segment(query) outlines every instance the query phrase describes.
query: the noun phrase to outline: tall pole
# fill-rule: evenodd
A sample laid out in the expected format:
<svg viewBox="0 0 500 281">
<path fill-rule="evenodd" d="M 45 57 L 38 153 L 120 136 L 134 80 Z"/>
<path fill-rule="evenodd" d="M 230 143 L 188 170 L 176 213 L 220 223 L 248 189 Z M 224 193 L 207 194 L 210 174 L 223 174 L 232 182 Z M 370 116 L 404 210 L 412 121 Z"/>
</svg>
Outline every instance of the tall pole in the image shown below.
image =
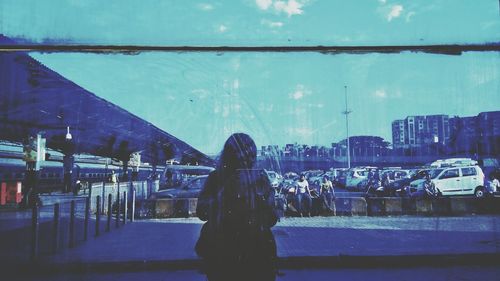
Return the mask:
<svg viewBox="0 0 500 281">
<path fill-rule="evenodd" d="M 351 167 L 350 158 L 350 147 L 349 134 L 349 130 L 348 115 L 353 111 L 348 110 L 347 93 L 347 86 L 344 86 L 345 90 L 345 110 L 343 113 L 346 117 L 346 132 L 347 136 L 346 140 L 347 144 L 347 166 L 350 170 Z"/>
</svg>

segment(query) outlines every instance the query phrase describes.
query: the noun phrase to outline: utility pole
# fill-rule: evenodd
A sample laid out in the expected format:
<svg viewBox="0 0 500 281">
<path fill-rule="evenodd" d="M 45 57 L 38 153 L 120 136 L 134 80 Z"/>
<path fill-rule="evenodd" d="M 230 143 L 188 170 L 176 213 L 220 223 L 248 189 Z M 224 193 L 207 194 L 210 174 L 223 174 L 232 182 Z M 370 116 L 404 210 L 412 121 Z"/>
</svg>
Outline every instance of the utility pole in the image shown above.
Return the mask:
<svg viewBox="0 0 500 281">
<path fill-rule="evenodd" d="M 345 114 L 346 118 L 346 132 L 347 136 L 346 140 L 347 144 L 347 168 L 349 169 L 351 168 L 350 157 L 350 147 L 349 134 L 349 130 L 348 115 L 353 111 L 348 110 L 347 93 L 347 86 L 344 86 L 345 90 L 345 111 L 341 113 Z"/>
</svg>

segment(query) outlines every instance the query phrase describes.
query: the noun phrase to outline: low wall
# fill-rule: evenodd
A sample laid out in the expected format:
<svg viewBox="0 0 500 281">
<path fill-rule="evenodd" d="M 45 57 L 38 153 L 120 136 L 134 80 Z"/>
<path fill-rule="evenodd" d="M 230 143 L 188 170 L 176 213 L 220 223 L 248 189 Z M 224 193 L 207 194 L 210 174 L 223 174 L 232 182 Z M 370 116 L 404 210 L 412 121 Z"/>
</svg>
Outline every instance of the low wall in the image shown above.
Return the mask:
<svg viewBox="0 0 500 281">
<path fill-rule="evenodd" d="M 349 198 L 337 198 L 335 201 L 337 216 L 398 216 L 396 215 L 452 216 L 472 214 L 500 214 L 500 198 L 487 198 L 459 197 L 431 199 L 417 199 L 390 197 L 373 198 L 353 197 Z M 135 212 L 136 218 L 163 218 L 196 216 L 196 210 L 197 198 L 190 198 L 188 199 L 157 199 L 153 200 L 145 199 L 136 199 L 136 207 Z"/>
<path fill-rule="evenodd" d="M 127 201 L 132 203 L 132 190 L 135 190 L 136 194 L 136 201 L 145 200 L 149 197 L 150 194 L 158 191 L 159 185 L 159 180 L 154 181 L 138 181 L 132 182 L 110 183 L 93 183 L 89 190 L 84 191 L 90 193 L 91 203 L 91 208 L 92 212 L 96 212 L 96 206 L 97 196 L 99 196 L 101 201 L 101 209 L 104 213 L 108 213 L 108 196 L 111 195 L 112 204 L 115 204 L 118 195 L 118 193 L 120 197 L 120 201 L 123 201 L 124 191 L 128 192 L 127 193 Z"/>
</svg>

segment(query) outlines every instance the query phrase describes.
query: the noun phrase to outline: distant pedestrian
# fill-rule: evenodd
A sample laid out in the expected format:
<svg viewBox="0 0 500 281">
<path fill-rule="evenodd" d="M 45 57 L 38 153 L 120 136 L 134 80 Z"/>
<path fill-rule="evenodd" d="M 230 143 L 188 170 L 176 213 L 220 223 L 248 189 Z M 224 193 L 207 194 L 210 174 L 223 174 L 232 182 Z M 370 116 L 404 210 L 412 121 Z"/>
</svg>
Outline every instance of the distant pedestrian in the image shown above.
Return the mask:
<svg viewBox="0 0 500 281">
<path fill-rule="evenodd" d="M 114 171 L 113 169 L 111 172 L 110 178 L 110 182 L 113 183 L 117 183 L 117 176 Z"/>
<path fill-rule="evenodd" d="M 326 210 L 335 216 L 336 214 L 335 198 L 335 194 L 332 182 L 329 180 L 328 176 L 324 175 L 320 187 L 319 194 L 324 207 Z"/>
<path fill-rule="evenodd" d="M 493 173 L 490 173 L 489 177 L 489 181 L 488 181 L 487 185 L 491 193 L 492 192 L 500 192 L 500 182 L 495 176 Z"/>
<path fill-rule="evenodd" d="M 427 174 L 425 178 L 425 180 L 423 184 L 424 188 L 425 196 L 431 198 L 437 197 L 438 195 L 438 193 L 434 183 L 431 179 L 431 178 L 430 174 Z"/>
<path fill-rule="evenodd" d="M 166 183 L 167 187 L 171 187 L 173 186 L 172 177 L 173 179 L 173 174 L 171 169 L 169 167 L 166 172 L 166 181 L 167 181 Z"/>
<path fill-rule="evenodd" d="M 296 183 L 295 193 L 297 205 L 297 212 L 298 210 L 300 216 L 304 216 L 304 215 L 308 216 L 312 215 L 310 213 L 312 205 L 312 200 L 311 191 L 309 187 L 308 181 L 306 179 L 304 174 L 301 174 L 299 179 Z"/>
<path fill-rule="evenodd" d="M 77 180 L 74 186 L 73 193 L 76 197 L 78 195 L 83 186 L 80 180 Z"/>
<path fill-rule="evenodd" d="M 254 142 L 247 134 L 237 133 L 230 136 L 226 142 L 221 154 L 217 169 L 210 173 L 204 186 L 199 196 L 196 213 L 201 220 L 207 221 L 203 226 L 195 249 L 197 254 L 203 258 L 205 271 L 209 281 L 230 280 L 256 281 L 255 280 L 271 281 L 276 279 L 276 243 L 270 228 L 278 222 L 275 210 L 275 194 L 270 182 L 264 170 L 253 169 L 256 161 L 257 150 Z"/>
</svg>

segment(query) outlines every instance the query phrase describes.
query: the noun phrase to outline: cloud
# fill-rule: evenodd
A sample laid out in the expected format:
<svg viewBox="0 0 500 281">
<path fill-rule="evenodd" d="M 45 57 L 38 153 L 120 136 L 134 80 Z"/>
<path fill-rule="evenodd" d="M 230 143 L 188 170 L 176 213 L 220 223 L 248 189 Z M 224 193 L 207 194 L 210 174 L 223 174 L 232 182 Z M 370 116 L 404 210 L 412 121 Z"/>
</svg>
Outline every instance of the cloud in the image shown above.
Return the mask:
<svg viewBox="0 0 500 281">
<path fill-rule="evenodd" d="M 311 91 L 301 84 L 298 84 L 293 92 L 289 94 L 289 97 L 295 100 L 299 100 L 303 98 L 304 96 L 312 94 L 311 93 Z"/>
<path fill-rule="evenodd" d="M 377 0 L 380 2 L 378 3 L 384 4 L 388 1 L 386 0 Z"/>
<path fill-rule="evenodd" d="M 311 137 L 314 133 L 314 132 L 311 128 L 305 127 L 287 127 L 285 130 L 286 134 L 290 137 L 297 136 L 301 138 L 306 138 Z"/>
<path fill-rule="evenodd" d="M 305 0 L 287 0 L 289 1 L 281 0 L 255 0 L 256 3 L 259 9 L 264 10 L 269 10 L 272 6 L 272 8 L 277 14 L 283 13 L 287 14 L 289 18 L 294 15 L 299 15 L 303 13 L 302 8 L 307 1 Z"/>
<path fill-rule="evenodd" d="M 403 10 L 403 6 L 401 5 L 393 5 L 390 10 L 386 17 L 389 22 L 393 20 L 391 19 L 398 18 L 401 14 L 401 13 Z"/>
<path fill-rule="evenodd" d="M 402 97 L 402 94 L 400 90 L 392 90 L 389 92 L 382 88 L 380 89 L 378 89 L 373 92 L 373 96 L 378 99 L 398 99 Z"/>
<path fill-rule="evenodd" d="M 484 84 L 486 84 L 492 81 L 496 81 L 498 78 L 498 71 L 495 69 L 485 69 L 481 71 L 471 71 L 469 75 L 469 80 L 472 84 L 474 86 L 480 86 Z"/>
<path fill-rule="evenodd" d="M 222 118 L 223 116 L 225 118 L 229 116 L 230 112 L 230 106 L 228 105 L 223 105 L 222 114 Z"/>
<path fill-rule="evenodd" d="M 233 82 L 233 89 L 239 89 L 239 80 L 237 79 L 236 78 Z"/>
<path fill-rule="evenodd" d="M 214 9 L 213 5 L 205 3 L 201 3 L 196 6 L 201 10 L 205 11 L 209 11 Z"/>
<path fill-rule="evenodd" d="M 302 91 L 298 90 L 292 94 L 293 99 L 298 100 L 302 98 L 303 98 L 304 95 Z"/>
<path fill-rule="evenodd" d="M 410 22 L 412 17 L 417 13 L 413 12 L 409 12 L 408 14 L 407 12 L 406 19 L 405 17 L 406 22 Z"/>
<path fill-rule="evenodd" d="M 274 108 L 274 104 L 262 103 L 260 103 L 258 107 L 258 110 L 261 112 L 269 112 L 267 113 L 273 112 Z"/>
<path fill-rule="evenodd" d="M 290 17 L 293 15 L 299 15 L 303 13 L 303 9 L 302 11 L 301 9 L 303 5 L 295 0 L 288 0 L 288 2 L 282 1 L 277 1 L 274 3 L 274 7 L 276 11 L 285 13 Z"/>
<path fill-rule="evenodd" d="M 222 33 L 226 31 L 228 28 L 224 25 L 221 24 L 218 28 L 218 30 L 217 28 L 218 32 Z"/>
<path fill-rule="evenodd" d="M 261 23 L 262 25 L 266 25 L 271 28 L 278 28 L 283 26 L 283 22 L 274 22 L 269 20 L 263 19 L 262 18 Z"/>
<path fill-rule="evenodd" d="M 231 114 L 233 118 L 236 115 L 234 114 L 239 114 L 242 108 L 242 106 L 241 104 L 236 102 L 237 103 L 223 104 L 221 107 L 217 106 L 214 108 L 214 112 L 215 114 L 219 114 L 220 113 L 223 118 L 231 117 L 230 116 Z"/>
<path fill-rule="evenodd" d="M 379 89 L 374 92 L 374 96 L 378 98 L 383 99 L 387 98 L 387 94 L 385 90 L 386 89 Z"/>
<path fill-rule="evenodd" d="M 256 0 L 256 3 L 260 9 L 265 10 L 267 10 L 272 4 L 272 0 Z"/>
<path fill-rule="evenodd" d="M 314 104 L 310 103 L 309 105 L 308 103 L 308 107 L 311 108 L 316 108 L 320 109 L 324 107 L 324 104 L 322 103 Z"/>
<path fill-rule="evenodd" d="M 283 114 L 281 115 L 289 115 L 294 116 L 300 118 L 302 118 L 307 114 L 311 112 L 305 107 L 303 106 L 295 106 L 297 107 L 290 108 Z"/>
<path fill-rule="evenodd" d="M 231 60 L 231 65 L 234 71 L 238 71 L 239 70 L 241 65 L 241 61 L 240 57 L 236 57 L 232 59 Z"/>
<path fill-rule="evenodd" d="M 240 103 L 235 103 L 231 105 L 231 108 L 233 112 L 238 113 L 240 112 L 242 107 Z"/>
<path fill-rule="evenodd" d="M 190 92 L 195 96 L 200 99 L 204 99 L 208 97 L 210 93 L 208 90 L 204 89 L 195 89 Z"/>
</svg>

